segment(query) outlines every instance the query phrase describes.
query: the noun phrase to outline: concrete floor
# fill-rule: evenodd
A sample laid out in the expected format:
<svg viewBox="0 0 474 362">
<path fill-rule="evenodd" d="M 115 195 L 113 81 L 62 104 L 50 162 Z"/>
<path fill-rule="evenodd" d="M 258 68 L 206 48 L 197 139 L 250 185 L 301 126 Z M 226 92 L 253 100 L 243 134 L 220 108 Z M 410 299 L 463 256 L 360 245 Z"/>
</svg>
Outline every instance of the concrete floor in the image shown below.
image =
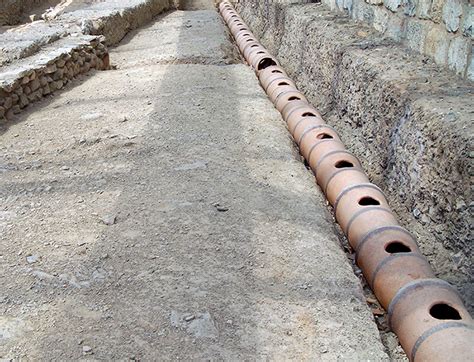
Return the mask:
<svg viewBox="0 0 474 362">
<path fill-rule="evenodd" d="M 215 10 L 179 11 L 166 14 L 151 25 L 129 35 L 110 55 L 118 69 L 95 73 L 22 114 L 21 118 L 0 135 L 0 359 L 65 360 L 82 358 L 160 360 L 180 359 L 373 360 L 387 359 L 377 328 L 358 281 L 338 240 L 325 200 L 300 158 L 280 116 L 261 89 L 252 69 L 240 63 Z"/>
</svg>

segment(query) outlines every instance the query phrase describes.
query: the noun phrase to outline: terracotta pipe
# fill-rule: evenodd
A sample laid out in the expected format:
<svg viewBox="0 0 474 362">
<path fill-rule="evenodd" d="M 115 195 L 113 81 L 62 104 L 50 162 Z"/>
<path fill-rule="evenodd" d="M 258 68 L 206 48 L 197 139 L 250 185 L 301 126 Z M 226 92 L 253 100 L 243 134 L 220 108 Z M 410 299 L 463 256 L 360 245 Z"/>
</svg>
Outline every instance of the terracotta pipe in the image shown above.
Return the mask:
<svg viewBox="0 0 474 362">
<path fill-rule="evenodd" d="M 457 293 L 449 284 L 434 277 L 434 273 L 426 259 L 422 255 L 413 235 L 399 225 L 382 191 L 369 180 L 357 158 L 348 152 L 334 129 L 326 124 L 318 110 L 309 103 L 274 57 L 253 37 L 246 43 L 244 34 L 248 28 L 236 13 L 228 1 L 222 1 L 219 7 L 246 60 L 255 70 L 262 86 L 281 113 L 302 154 L 315 174 L 317 181 L 333 208 L 337 220 L 356 253 L 356 261 L 381 304 L 387 309 L 391 327 L 398 336 L 401 344 L 411 361 L 468 361 L 474 356 L 474 324 Z"/>
<path fill-rule="evenodd" d="M 424 279 L 414 281 L 401 288 L 393 299 L 388 309 L 389 322 L 391 327 L 398 336 L 402 345 L 411 361 L 471 361 L 474 355 L 474 329 L 472 319 L 463 304 L 455 289 L 448 283 L 439 279 Z"/>
<path fill-rule="evenodd" d="M 317 109 L 312 106 L 306 102 L 293 102 L 295 103 L 290 103 L 283 109 L 282 113 L 283 119 L 287 122 L 289 122 L 290 117 L 311 116 L 316 116 L 322 119 L 322 116 Z"/>
<path fill-rule="evenodd" d="M 287 126 L 289 131 L 295 139 L 299 139 L 300 136 L 308 127 L 321 125 L 325 124 L 323 119 L 319 117 L 315 116 L 301 116 L 297 117 L 290 117 L 287 122 Z"/>
</svg>

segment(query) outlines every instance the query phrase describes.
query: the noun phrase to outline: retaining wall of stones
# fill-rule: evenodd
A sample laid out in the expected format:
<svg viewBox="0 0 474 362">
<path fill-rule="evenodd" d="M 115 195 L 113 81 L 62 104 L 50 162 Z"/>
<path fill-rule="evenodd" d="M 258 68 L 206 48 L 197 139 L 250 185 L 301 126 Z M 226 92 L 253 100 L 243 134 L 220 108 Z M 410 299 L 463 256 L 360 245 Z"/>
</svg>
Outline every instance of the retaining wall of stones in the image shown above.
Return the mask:
<svg viewBox="0 0 474 362">
<path fill-rule="evenodd" d="M 50 51 L 46 49 L 26 62 L 16 64 L 2 69 L 0 76 L 0 123 L 10 119 L 31 103 L 35 102 L 50 94 L 61 89 L 78 75 L 86 73 L 93 69 L 108 69 L 109 65 L 108 52 L 103 37 L 89 36 L 80 41 L 74 40 L 74 44 L 62 44 L 62 46 Z M 66 41 L 70 43 L 72 39 Z"/>
<path fill-rule="evenodd" d="M 322 0 L 322 2 L 332 9 L 346 12 L 354 19 L 362 21 L 391 38 L 404 44 L 417 52 L 430 56 L 437 64 L 446 66 L 460 76 L 474 81 L 474 61 L 472 44 L 474 37 L 474 6 L 467 0 Z"/>
</svg>

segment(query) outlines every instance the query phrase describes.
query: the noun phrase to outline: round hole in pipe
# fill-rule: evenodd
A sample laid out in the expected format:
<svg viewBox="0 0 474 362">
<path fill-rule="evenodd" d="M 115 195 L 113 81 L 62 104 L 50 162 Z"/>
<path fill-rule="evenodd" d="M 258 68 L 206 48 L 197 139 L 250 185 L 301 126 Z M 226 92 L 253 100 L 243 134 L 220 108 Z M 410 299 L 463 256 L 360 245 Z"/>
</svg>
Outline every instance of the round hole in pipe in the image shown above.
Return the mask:
<svg viewBox="0 0 474 362">
<path fill-rule="evenodd" d="M 392 241 L 385 245 L 385 251 L 388 253 L 392 254 L 403 253 L 407 253 L 412 251 L 410 247 L 399 241 Z"/>
<path fill-rule="evenodd" d="M 316 117 L 316 115 L 310 112 L 306 112 L 301 115 L 304 117 Z"/>
<path fill-rule="evenodd" d="M 350 168 L 354 167 L 354 164 L 352 162 L 345 160 L 341 160 L 337 162 L 336 161 L 335 167 L 339 169 L 344 168 Z"/>
<path fill-rule="evenodd" d="M 333 139 L 333 136 L 327 133 L 321 133 L 316 136 L 317 139 Z"/>
<path fill-rule="evenodd" d="M 250 42 L 254 40 L 251 39 L 247 39 L 246 42 Z M 258 45 L 255 45 L 251 47 L 257 46 Z"/>
<path fill-rule="evenodd" d="M 283 73 L 279 70 L 275 70 L 277 69 L 273 70 L 272 69 L 272 73 L 278 73 L 282 74 Z"/>
<path fill-rule="evenodd" d="M 436 304 L 435 304 L 431 307 L 429 312 L 432 317 L 439 320 L 460 320 L 462 319 L 459 312 L 456 309 L 445 303 L 438 303 Z"/>
<path fill-rule="evenodd" d="M 369 196 L 365 196 L 367 197 L 363 197 L 359 200 L 358 204 L 362 206 L 376 206 L 380 205 L 380 202 L 374 198 Z"/>
<path fill-rule="evenodd" d="M 261 70 L 266 68 L 270 66 L 275 66 L 276 64 L 276 63 L 273 59 L 269 58 L 263 58 L 259 63 L 257 67 L 257 70 Z"/>
<path fill-rule="evenodd" d="M 301 98 L 296 96 L 291 96 L 293 97 L 288 98 L 288 102 L 289 101 L 301 100 Z"/>
<path fill-rule="evenodd" d="M 288 85 L 290 84 L 286 82 L 281 82 L 277 84 L 279 85 L 277 86 L 281 86 Z"/>
<path fill-rule="evenodd" d="M 259 51 L 255 54 L 263 54 L 266 52 L 262 51 Z"/>
</svg>

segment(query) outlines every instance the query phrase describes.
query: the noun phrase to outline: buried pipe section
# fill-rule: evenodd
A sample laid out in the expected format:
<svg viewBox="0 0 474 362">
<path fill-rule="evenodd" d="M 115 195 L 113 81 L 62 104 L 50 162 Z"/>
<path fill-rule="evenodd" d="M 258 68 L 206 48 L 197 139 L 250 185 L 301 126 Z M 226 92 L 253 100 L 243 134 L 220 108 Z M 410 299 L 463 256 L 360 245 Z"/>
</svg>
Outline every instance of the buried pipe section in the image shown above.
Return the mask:
<svg viewBox="0 0 474 362">
<path fill-rule="evenodd" d="M 389 323 L 411 361 L 463 361 L 472 360 L 474 355 L 474 323 L 457 292 L 450 284 L 437 278 L 425 257 L 421 254 L 414 236 L 399 225 L 382 190 L 370 182 L 358 159 L 347 150 L 335 130 L 325 123 L 320 113 L 307 100 L 277 61 L 258 41 L 228 1 L 221 1 L 219 9 L 248 64 L 255 70 L 262 86 L 284 119 L 302 154 L 314 173 L 318 184 L 333 207 L 336 219 L 356 253 L 356 261 L 381 304 L 388 312 Z"/>
</svg>

